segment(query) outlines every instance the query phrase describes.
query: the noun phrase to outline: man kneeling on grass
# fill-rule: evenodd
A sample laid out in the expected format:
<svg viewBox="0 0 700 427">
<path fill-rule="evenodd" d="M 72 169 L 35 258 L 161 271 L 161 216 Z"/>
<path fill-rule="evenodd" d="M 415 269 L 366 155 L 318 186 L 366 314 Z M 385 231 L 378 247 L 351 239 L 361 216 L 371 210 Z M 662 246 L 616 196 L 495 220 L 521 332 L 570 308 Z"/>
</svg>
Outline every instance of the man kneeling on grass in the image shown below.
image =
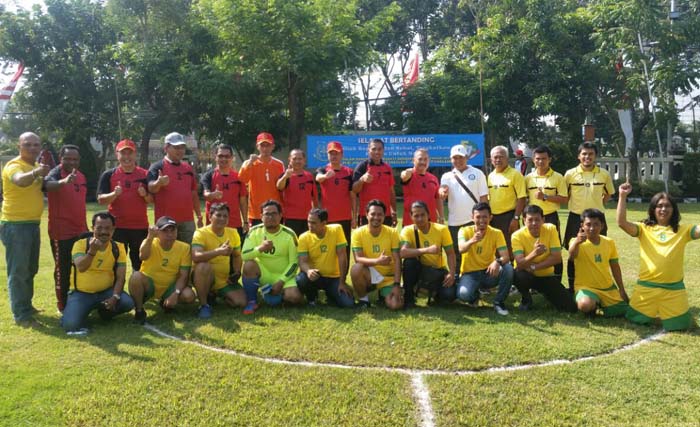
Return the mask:
<svg viewBox="0 0 700 427">
<path fill-rule="evenodd" d="M 299 238 L 298 257 L 301 272 L 297 275 L 296 280 L 299 289 L 306 297 L 310 305 L 315 305 L 319 290 L 324 290 L 328 299 L 340 307 L 354 307 L 353 290 L 346 285 L 346 278 L 348 269 L 347 254 L 347 243 L 342 226 L 338 224 L 327 224 L 328 218 L 328 213 L 325 209 L 313 208 L 308 215 L 307 221 L 309 230 L 301 234 Z"/>
<path fill-rule="evenodd" d="M 416 287 L 428 288 L 429 292 L 429 298 L 434 297 L 442 302 L 452 302 L 455 298 L 455 279 L 456 259 L 452 239 L 447 226 L 429 221 L 429 209 L 425 202 L 419 200 L 410 204 L 410 214 L 413 224 L 403 228 L 400 234 L 400 256 L 404 259 L 403 263 L 404 301 L 404 308 L 412 308 L 416 306 L 415 301 Z"/>
<path fill-rule="evenodd" d="M 158 298 L 161 306 L 165 310 L 171 310 L 179 303 L 192 303 L 194 299 L 194 293 L 188 285 L 191 265 L 190 247 L 187 243 L 177 240 L 177 222 L 168 216 L 161 216 L 154 226 L 149 227 L 147 236 L 141 244 L 139 250 L 139 257 L 142 262 L 140 270 L 133 273 L 129 281 L 129 290 L 134 299 L 135 307 L 134 319 L 137 323 L 144 324 L 147 318 L 143 305 L 150 297 Z"/>
<path fill-rule="evenodd" d="M 90 312 L 96 308 L 101 318 L 107 320 L 121 313 L 129 312 L 135 305 L 131 297 L 123 291 L 125 282 L 126 262 L 126 253 L 123 245 L 112 240 L 115 224 L 115 219 L 109 212 L 98 212 L 92 217 L 93 236 L 76 241 L 72 250 L 73 268 L 71 282 L 74 288 L 69 294 L 61 322 L 65 332 L 85 334 L 87 330 L 84 325 Z"/>
<path fill-rule="evenodd" d="M 494 302 L 494 309 L 500 315 L 508 315 L 509 313 L 505 306 L 505 301 L 508 296 L 513 281 L 514 271 L 510 263 L 508 247 L 502 231 L 489 225 L 492 218 L 489 203 L 479 202 L 472 208 L 472 217 L 475 224 L 462 227 L 459 231 L 459 249 L 462 254 L 461 269 L 461 274 L 457 290 L 457 295 L 460 300 L 472 306 L 477 306 L 479 297 L 479 289 L 487 289 L 498 285 L 498 290 Z"/>
<path fill-rule="evenodd" d="M 554 305 L 556 309 L 561 311 L 576 312 L 577 308 L 572 296 L 562 285 L 559 277 L 554 274 L 554 266 L 561 262 L 561 245 L 555 225 L 544 223 L 544 217 L 542 209 L 535 205 L 528 205 L 523 212 L 526 225 L 512 235 L 513 252 L 516 263 L 515 283 L 522 297 L 520 310 L 529 310 L 532 306 L 532 298 L 529 289 L 535 289 Z"/>
<path fill-rule="evenodd" d="M 243 286 L 247 301 L 243 314 L 253 314 L 258 308 L 258 289 L 261 283 L 265 285 L 261 289 L 265 302 L 271 306 L 280 305 L 284 301 L 290 304 L 302 304 L 304 300 L 303 296 L 297 286 L 295 279 L 298 270 L 297 257 L 297 237 L 293 230 L 281 224 L 282 210 L 280 203 L 274 200 L 268 200 L 262 204 L 262 223 L 251 228 L 243 245 L 242 258 L 244 262 L 243 269 Z"/>
<path fill-rule="evenodd" d="M 227 227 L 230 211 L 228 205 L 224 203 L 216 203 L 209 206 L 210 225 L 197 229 L 192 240 L 192 259 L 195 264 L 194 269 L 194 284 L 200 301 L 199 318 L 206 319 L 211 317 L 212 309 L 208 299 L 214 300 L 217 296 L 222 297 L 229 306 L 236 307 L 244 307 L 246 303 L 245 293 L 239 281 L 242 263 L 240 250 L 241 244 L 239 235 L 236 229 Z"/>
<path fill-rule="evenodd" d="M 605 317 L 621 316 L 626 313 L 628 306 L 628 298 L 623 285 L 621 269 L 618 260 L 618 255 L 615 243 L 612 239 L 600 234 L 605 224 L 605 216 L 600 210 L 592 208 L 583 210 L 581 216 L 582 226 L 577 236 L 571 239 L 569 245 L 569 255 L 574 261 L 576 272 L 574 287 L 576 294 L 576 301 L 578 309 L 584 313 L 595 314 L 598 306 L 602 308 Z"/>
<path fill-rule="evenodd" d="M 367 224 L 353 231 L 351 238 L 351 245 L 355 261 L 351 271 L 352 282 L 359 298 L 360 307 L 370 307 L 368 293 L 377 288 L 379 295 L 379 302 L 384 304 L 388 309 L 395 310 L 403 308 L 404 302 L 400 285 L 401 273 L 401 263 L 399 255 L 399 236 L 396 229 L 383 224 L 386 214 L 386 207 L 384 203 L 376 198 L 367 203 L 366 211 Z"/>
</svg>

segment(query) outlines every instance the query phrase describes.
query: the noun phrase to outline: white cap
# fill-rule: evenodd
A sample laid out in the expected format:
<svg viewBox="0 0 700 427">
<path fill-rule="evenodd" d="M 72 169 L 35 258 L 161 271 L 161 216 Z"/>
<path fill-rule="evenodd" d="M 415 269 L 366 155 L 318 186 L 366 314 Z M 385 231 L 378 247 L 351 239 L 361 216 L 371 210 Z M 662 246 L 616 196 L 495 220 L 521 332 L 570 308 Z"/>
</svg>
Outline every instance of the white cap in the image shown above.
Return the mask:
<svg viewBox="0 0 700 427">
<path fill-rule="evenodd" d="M 173 145 L 174 146 L 181 145 L 185 145 L 186 143 L 183 136 L 180 134 L 176 132 L 172 132 L 165 137 L 165 144 Z"/>
<path fill-rule="evenodd" d="M 451 158 L 457 156 L 467 157 L 467 151 L 466 149 L 463 145 L 459 144 L 455 145 L 451 148 L 450 155 Z"/>
</svg>

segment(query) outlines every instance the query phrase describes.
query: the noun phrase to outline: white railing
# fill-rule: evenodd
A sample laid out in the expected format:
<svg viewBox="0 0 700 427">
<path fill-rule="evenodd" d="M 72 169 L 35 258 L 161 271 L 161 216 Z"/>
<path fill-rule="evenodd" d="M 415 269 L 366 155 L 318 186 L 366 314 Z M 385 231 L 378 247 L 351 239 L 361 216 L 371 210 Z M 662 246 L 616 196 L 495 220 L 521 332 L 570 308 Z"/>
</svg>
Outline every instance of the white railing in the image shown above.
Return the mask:
<svg viewBox="0 0 700 427">
<path fill-rule="evenodd" d="M 672 164 L 682 161 L 682 156 L 672 156 L 664 158 L 652 158 L 644 157 L 638 159 L 639 170 L 638 174 L 640 181 L 655 180 L 665 181 L 669 176 Z M 611 175 L 614 180 L 622 180 L 629 176 L 630 168 L 630 161 L 626 158 L 600 158 L 596 160 L 600 167 L 606 169 Z"/>
</svg>

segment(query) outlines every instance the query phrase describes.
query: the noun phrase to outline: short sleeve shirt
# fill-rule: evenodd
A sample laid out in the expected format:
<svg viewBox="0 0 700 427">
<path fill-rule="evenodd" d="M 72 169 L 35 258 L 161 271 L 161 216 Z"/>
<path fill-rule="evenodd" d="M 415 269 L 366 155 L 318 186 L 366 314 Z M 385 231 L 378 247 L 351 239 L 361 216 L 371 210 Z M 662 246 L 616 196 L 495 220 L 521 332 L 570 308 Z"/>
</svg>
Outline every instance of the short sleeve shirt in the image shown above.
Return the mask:
<svg viewBox="0 0 700 427">
<path fill-rule="evenodd" d="M 217 235 L 210 225 L 197 229 L 194 233 L 192 243 L 192 248 L 198 247 L 205 251 L 210 251 L 219 247 L 227 241 L 229 245 L 236 252 L 240 252 L 241 248 L 241 240 L 236 228 L 225 227 L 222 235 Z M 213 266 L 229 266 L 230 260 L 229 256 L 216 256 L 207 262 Z"/>
<path fill-rule="evenodd" d="M 559 235 L 557 231 L 556 226 L 552 224 L 544 223 L 541 227 L 539 237 L 533 237 L 526 226 L 516 231 L 511 238 L 513 252 L 514 256 L 521 255 L 527 255 L 533 251 L 536 241 L 540 241 L 546 248 L 545 252 L 534 259 L 534 263 L 538 263 L 549 257 L 550 253 L 557 252 L 561 252 L 561 245 Z M 534 272 L 534 275 L 538 277 L 553 276 L 555 267 L 551 266 L 544 269 L 540 269 Z"/>
<path fill-rule="evenodd" d="M 72 268 L 71 279 L 71 288 L 76 287 L 79 291 L 87 293 L 97 293 L 113 287 L 115 280 L 114 267 L 115 261 L 118 267 L 126 267 L 126 252 L 122 243 L 116 242 L 119 252 L 118 259 L 115 260 L 110 242 L 103 250 L 98 250 L 93 258 L 89 267 L 86 271 L 81 272 L 76 268 Z M 87 250 L 86 239 L 82 239 L 75 242 L 72 251 L 72 259 L 74 260 L 79 257 L 85 255 Z"/>
<path fill-rule="evenodd" d="M 485 270 L 495 259 L 496 252 L 502 250 L 507 250 L 507 246 L 502 231 L 491 226 L 487 226 L 486 233 L 481 241 L 470 246 L 468 251 L 462 254 L 460 270 L 462 274 L 477 271 Z M 466 242 L 474 236 L 476 231 L 474 225 L 461 227 L 458 234 L 459 242 Z"/>
<path fill-rule="evenodd" d="M 373 180 L 368 183 L 364 183 L 361 191 L 359 194 L 359 211 L 364 212 L 367 205 L 372 199 L 379 199 L 385 204 L 388 216 L 392 213 L 391 204 L 391 190 L 394 188 L 395 182 L 391 166 L 383 161 L 378 164 L 372 164 L 369 160 L 365 160 L 356 167 L 353 174 L 353 183 L 358 181 L 367 171 L 373 176 Z"/>
<path fill-rule="evenodd" d="M 266 230 L 263 224 L 258 224 L 250 229 L 243 245 L 242 254 L 243 261 L 254 260 L 260 264 L 271 274 L 280 276 L 286 281 L 295 277 L 298 271 L 297 246 L 298 244 L 297 237 L 293 230 L 281 224 L 280 229 L 275 233 L 271 233 Z M 267 253 L 258 252 L 257 247 L 265 240 L 269 240 L 273 242 L 274 248 L 272 252 Z"/>
<path fill-rule="evenodd" d="M 494 215 L 500 214 L 514 210 L 518 199 L 527 197 L 524 178 L 520 172 L 509 166 L 501 172 L 493 171 L 488 175 L 487 182 L 489 190 L 489 202 Z"/>
<path fill-rule="evenodd" d="M 437 209 L 439 185 L 438 179 L 432 174 L 428 172 L 424 174 L 419 174 L 414 172 L 407 182 L 402 182 L 404 202 L 403 221 L 403 225 L 409 225 L 413 224 L 410 213 L 410 207 L 412 203 L 419 200 L 424 202 L 428 205 L 429 219 L 432 223 L 437 221 Z"/>
<path fill-rule="evenodd" d="M 615 243 L 611 238 L 601 235 L 599 244 L 595 244 L 588 240 L 580 244 L 578 254 L 574 260 L 576 272 L 575 281 L 574 285 L 577 290 L 580 287 L 594 289 L 605 289 L 610 287 L 614 283 L 610 268 L 611 264 L 618 263 L 618 254 Z M 576 239 L 574 238 L 570 240 L 569 245 Z"/>
<path fill-rule="evenodd" d="M 48 229 L 50 238 L 54 240 L 63 240 L 74 238 L 87 231 L 86 218 L 86 205 L 87 185 L 85 176 L 80 171 L 76 171 L 76 176 L 73 182 L 69 184 L 62 185 L 55 191 L 47 192 L 49 212 Z M 70 174 L 62 169 L 61 164 L 50 171 L 44 182 L 56 182 L 64 178 Z"/>
<path fill-rule="evenodd" d="M 156 289 L 156 297 L 159 297 L 170 285 L 176 281 L 181 270 L 190 270 L 192 264 L 190 247 L 187 243 L 177 240 L 169 250 L 165 250 L 162 246 L 158 238 L 154 238 L 151 247 L 151 253 L 148 259 L 144 260 L 141 265 L 140 271 L 152 279 Z"/>
<path fill-rule="evenodd" d="M 580 165 L 576 167 L 568 170 L 565 175 L 565 180 L 568 188 L 569 198 L 568 205 L 570 212 L 580 215 L 582 211 L 588 208 L 595 208 L 604 211 L 603 196 L 607 194 L 612 195 L 615 191 L 611 176 L 608 171 L 597 166 L 590 171 L 585 171 Z"/>
<path fill-rule="evenodd" d="M 232 170 L 227 174 L 223 173 L 217 168 L 210 170 L 203 174 L 200 180 L 203 190 L 210 191 L 217 191 L 217 189 L 222 192 L 222 199 L 215 201 L 206 201 L 205 207 L 206 213 L 206 223 L 209 224 L 210 208 L 213 203 L 226 203 L 230 211 L 228 226 L 234 228 L 242 227 L 242 220 L 240 206 L 240 198 L 248 195 L 247 189 L 245 185 L 240 179 L 238 173 Z"/>
<path fill-rule="evenodd" d="M 282 203 L 281 195 L 276 186 L 277 178 L 284 172 L 285 168 L 284 163 L 276 158 L 272 157 L 266 162 L 259 158 L 252 162 L 245 162 L 239 173 L 239 179 L 248 186 L 249 199 L 248 200 L 248 219 L 261 219 L 261 205 L 266 201 L 271 199 Z"/>
<path fill-rule="evenodd" d="M 544 176 L 539 176 L 536 169 L 525 177 L 525 183 L 528 196 L 528 203 L 541 207 L 545 216 L 555 212 L 560 208 L 559 204 L 551 201 L 540 200 L 535 197 L 540 189 L 548 196 L 559 196 L 568 197 L 568 191 L 566 183 L 563 176 L 550 168 Z"/>
<path fill-rule="evenodd" d="M 678 232 L 674 232 L 672 227 L 659 225 L 647 226 L 642 223 L 637 223 L 637 237 L 640 242 L 640 259 L 639 282 L 655 285 L 676 285 L 683 281 L 684 273 L 683 267 L 685 246 L 693 239 L 692 234 L 695 226 L 684 224 L 679 225 Z"/>
<path fill-rule="evenodd" d="M 431 222 L 429 232 L 426 234 L 412 225 L 403 227 L 400 236 L 400 246 L 407 245 L 411 248 L 417 248 L 416 243 L 416 230 L 418 233 L 418 238 L 420 242 L 420 247 L 423 248 L 435 245 L 443 249 L 448 249 L 453 247 L 453 242 L 447 226 Z M 447 268 L 446 257 L 442 250 L 439 254 L 425 254 L 420 256 L 420 260 L 421 264 L 437 268 Z"/>
<path fill-rule="evenodd" d="M 442 175 L 440 185 L 448 187 L 448 225 L 453 226 L 460 226 L 472 221 L 472 209 L 475 203 L 471 196 L 464 190 L 457 180 L 455 174 L 460 176 L 461 180 L 472 193 L 478 202 L 482 196 L 488 196 L 489 192 L 485 175 L 481 170 L 468 165 L 464 171 L 460 172 L 455 169 Z"/>
<path fill-rule="evenodd" d="M 282 192 L 283 200 L 283 215 L 285 219 L 307 220 L 308 212 L 311 210 L 313 201 L 318 199 L 317 194 L 316 183 L 312 174 L 306 170 L 299 174 L 295 173 L 287 179 L 285 188 Z"/>
<path fill-rule="evenodd" d="M 307 256 L 310 264 L 314 268 L 319 270 L 320 275 L 324 277 L 335 278 L 340 276 L 337 252 L 338 248 L 347 247 L 347 242 L 341 225 L 335 224 L 328 224 L 323 238 L 309 231 L 305 232 L 299 237 L 298 256 Z"/>
<path fill-rule="evenodd" d="M 31 223 L 39 223 L 41 218 L 44 206 L 41 177 L 37 177 L 30 186 L 24 187 L 18 186 L 12 182 L 12 176 L 18 173 L 24 173 L 32 171 L 38 165 L 27 163 L 18 156 L 7 163 L 2 170 L 2 189 L 3 193 L 2 212 L 2 222 L 20 223 L 24 222 Z"/>
<path fill-rule="evenodd" d="M 176 222 L 188 222 L 193 220 L 193 207 L 192 192 L 197 191 L 198 185 L 197 179 L 191 166 L 185 162 L 174 163 L 164 159 L 153 164 L 149 170 L 148 177 L 148 183 L 157 180 L 160 171 L 169 177 L 169 184 L 160 188 L 159 192 L 154 194 L 154 218 L 156 219 L 166 215 L 171 216 Z"/>
<path fill-rule="evenodd" d="M 353 252 L 362 251 L 365 257 L 370 258 L 379 258 L 383 252 L 386 256 L 391 256 L 392 252 L 398 252 L 400 248 L 399 235 L 396 229 L 383 224 L 379 235 L 373 236 L 370 231 L 369 224 L 353 230 L 351 237 L 351 248 Z M 389 265 L 378 265 L 374 267 L 379 273 L 386 277 L 392 276 L 394 272 L 393 260 Z"/>
<path fill-rule="evenodd" d="M 324 209 L 328 210 L 328 219 L 329 223 L 341 221 L 349 221 L 352 216 L 352 212 L 351 197 L 355 196 L 351 194 L 353 170 L 346 166 L 341 166 L 340 170 L 335 170 L 335 175 L 320 184 L 321 192 L 321 203 Z M 317 174 L 319 173 L 324 174 L 332 168 L 330 164 L 317 170 Z"/>
<path fill-rule="evenodd" d="M 126 172 L 120 166 L 106 171 L 101 175 L 98 185 L 98 195 L 111 193 L 116 186 L 120 186 L 122 190 L 121 194 L 109 204 L 109 211 L 116 219 L 116 228 L 125 229 L 148 229 L 147 207 L 147 203 L 145 199 L 138 194 L 139 187 L 144 187 L 147 191 L 148 179 L 148 171 L 140 167 L 136 167 L 132 172 Z"/>
</svg>

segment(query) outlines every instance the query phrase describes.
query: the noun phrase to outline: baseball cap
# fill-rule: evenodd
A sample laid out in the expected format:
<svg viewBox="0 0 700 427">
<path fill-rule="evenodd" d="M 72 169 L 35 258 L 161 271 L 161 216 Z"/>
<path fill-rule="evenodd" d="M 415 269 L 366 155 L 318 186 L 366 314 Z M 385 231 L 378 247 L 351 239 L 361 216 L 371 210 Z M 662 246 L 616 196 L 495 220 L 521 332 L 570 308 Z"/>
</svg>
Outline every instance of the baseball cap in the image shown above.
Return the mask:
<svg viewBox="0 0 700 427">
<path fill-rule="evenodd" d="M 515 153 L 517 156 L 521 156 L 525 154 L 524 153 L 523 150 L 519 149 L 518 148 L 515 152 Z"/>
<path fill-rule="evenodd" d="M 165 137 L 165 144 L 173 145 L 174 146 L 181 145 L 185 145 L 186 143 L 184 137 L 180 134 L 176 132 L 172 132 Z"/>
<path fill-rule="evenodd" d="M 266 132 L 262 132 L 258 134 L 256 141 L 256 145 L 266 142 L 274 145 L 274 139 L 272 135 L 270 133 Z"/>
<path fill-rule="evenodd" d="M 156 224 L 155 224 L 158 229 L 159 230 L 163 230 L 168 227 L 172 226 L 176 227 L 177 226 L 177 222 L 172 218 L 168 216 L 162 216 L 157 220 Z"/>
<path fill-rule="evenodd" d="M 134 151 L 136 151 L 136 146 L 134 142 L 132 140 L 128 139 L 124 139 L 120 141 L 117 143 L 115 150 L 117 152 L 121 151 L 125 149 L 130 149 Z"/>
<path fill-rule="evenodd" d="M 466 149 L 463 145 L 459 144 L 452 147 L 450 152 L 450 156 L 451 158 L 457 156 L 467 157 L 467 151 Z"/>
<path fill-rule="evenodd" d="M 336 151 L 343 153 L 343 148 L 341 143 L 337 141 L 330 141 L 327 145 L 327 152 Z"/>
</svg>

